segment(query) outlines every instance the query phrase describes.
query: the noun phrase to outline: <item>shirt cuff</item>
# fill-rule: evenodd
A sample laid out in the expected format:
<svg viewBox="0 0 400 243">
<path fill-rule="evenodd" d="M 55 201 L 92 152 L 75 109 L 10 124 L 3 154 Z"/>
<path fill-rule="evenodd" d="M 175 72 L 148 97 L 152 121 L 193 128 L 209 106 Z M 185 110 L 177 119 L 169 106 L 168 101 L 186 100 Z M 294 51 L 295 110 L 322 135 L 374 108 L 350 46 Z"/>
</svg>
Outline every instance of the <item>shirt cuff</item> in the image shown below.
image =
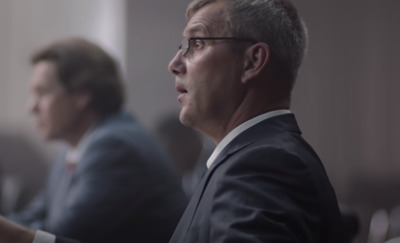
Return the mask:
<svg viewBox="0 0 400 243">
<path fill-rule="evenodd" d="M 37 230 L 35 234 L 34 239 L 32 243 L 55 243 L 56 239 L 56 236 L 49 233 L 43 231 Z"/>
</svg>

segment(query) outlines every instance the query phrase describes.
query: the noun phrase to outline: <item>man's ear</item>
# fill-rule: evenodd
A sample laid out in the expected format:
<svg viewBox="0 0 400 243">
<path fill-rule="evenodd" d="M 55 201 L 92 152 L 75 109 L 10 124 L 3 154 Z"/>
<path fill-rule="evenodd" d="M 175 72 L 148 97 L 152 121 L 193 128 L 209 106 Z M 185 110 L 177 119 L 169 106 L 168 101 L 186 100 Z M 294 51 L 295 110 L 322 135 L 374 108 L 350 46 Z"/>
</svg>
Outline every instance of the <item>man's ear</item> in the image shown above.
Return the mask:
<svg viewBox="0 0 400 243">
<path fill-rule="evenodd" d="M 268 45 L 260 42 L 255 44 L 246 50 L 244 57 L 245 58 L 244 63 L 242 79 L 242 83 L 247 83 L 251 80 L 258 76 L 265 68 L 270 58 L 270 51 Z"/>
<path fill-rule="evenodd" d="M 92 97 L 92 95 L 87 92 L 77 92 L 79 93 L 75 94 L 75 102 L 77 107 L 82 110 L 86 109 L 89 105 L 91 101 Z"/>
</svg>

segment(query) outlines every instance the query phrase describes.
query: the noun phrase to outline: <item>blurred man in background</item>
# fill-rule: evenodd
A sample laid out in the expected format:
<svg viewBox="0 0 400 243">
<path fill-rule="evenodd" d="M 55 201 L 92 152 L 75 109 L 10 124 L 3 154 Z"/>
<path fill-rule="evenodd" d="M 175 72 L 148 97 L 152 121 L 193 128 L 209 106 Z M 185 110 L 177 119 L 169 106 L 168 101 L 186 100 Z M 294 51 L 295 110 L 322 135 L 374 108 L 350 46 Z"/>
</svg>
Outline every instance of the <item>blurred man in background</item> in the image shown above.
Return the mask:
<svg viewBox="0 0 400 243">
<path fill-rule="evenodd" d="M 39 195 L 23 210 L 8 216 L 11 220 L 35 230 L 42 230 L 62 236 L 71 237 L 89 243 L 129 242 L 133 239 L 138 242 L 165 242 L 169 239 L 186 204 L 186 198 L 180 186 L 179 181 L 166 156 L 152 137 L 127 113 L 122 111 L 124 100 L 124 89 L 117 65 L 111 56 L 95 44 L 83 39 L 71 38 L 56 42 L 38 51 L 32 58 L 33 71 L 29 83 L 32 96 L 29 106 L 31 112 L 34 116 L 39 133 L 46 140 L 61 140 L 69 146 L 58 158 L 54 164 L 45 187 Z M 45 232 L 37 237 L 50 237 Z"/>
</svg>

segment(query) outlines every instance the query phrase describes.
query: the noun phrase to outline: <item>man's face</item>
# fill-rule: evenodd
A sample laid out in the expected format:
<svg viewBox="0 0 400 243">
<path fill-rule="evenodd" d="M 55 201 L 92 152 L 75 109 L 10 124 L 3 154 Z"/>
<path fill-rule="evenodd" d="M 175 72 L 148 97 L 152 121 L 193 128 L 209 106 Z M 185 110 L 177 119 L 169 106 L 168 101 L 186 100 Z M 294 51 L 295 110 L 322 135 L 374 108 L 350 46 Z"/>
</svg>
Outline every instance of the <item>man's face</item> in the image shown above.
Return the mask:
<svg viewBox="0 0 400 243">
<path fill-rule="evenodd" d="M 242 95 L 241 78 L 243 66 L 243 60 L 242 56 L 232 51 L 231 42 L 224 40 L 195 40 L 190 43 L 190 48 L 188 52 L 184 57 L 180 50 L 169 64 L 169 70 L 176 76 L 175 83 L 176 88 L 179 93 L 178 100 L 181 105 L 180 121 L 184 124 L 193 127 L 211 136 L 216 132 L 215 130 L 225 126 L 235 110 L 239 99 L 238 96 Z M 183 33 L 183 37 L 216 37 L 231 36 L 225 25 L 223 7 L 224 3 L 214 3 L 205 6 L 193 15 L 190 19 Z"/>
<path fill-rule="evenodd" d="M 47 61 L 40 61 L 34 65 L 32 73 L 29 82 L 30 89 L 32 97 L 29 106 L 30 111 L 35 117 L 37 127 L 42 137 L 47 140 L 56 139 L 65 139 L 73 134 L 83 109 L 80 106 L 76 95 L 68 93 L 62 85 L 59 80 L 54 63 Z"/>
</svg>

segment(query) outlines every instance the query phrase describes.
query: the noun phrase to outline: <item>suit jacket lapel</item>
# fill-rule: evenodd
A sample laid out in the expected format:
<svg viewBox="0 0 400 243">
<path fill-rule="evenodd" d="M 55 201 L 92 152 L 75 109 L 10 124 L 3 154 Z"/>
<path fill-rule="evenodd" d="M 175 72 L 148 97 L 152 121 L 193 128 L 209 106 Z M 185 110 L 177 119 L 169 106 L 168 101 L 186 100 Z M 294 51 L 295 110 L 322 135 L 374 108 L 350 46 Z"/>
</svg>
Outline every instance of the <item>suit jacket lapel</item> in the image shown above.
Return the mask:
<svg viewBox="0 0 400 243">
<path fill-rule="evenodd" d="M 182 226 L 186 227 L 186 232 L 190 227 L 199 204 L 204 193 L 206 187 L 212 175 L 216 168 L 232 154 L 252 143 L 251 141 L 246 141 L 229 145 L 219 154 L 211 167 L 206 171 L 201 180 L 186 209 L 181 221 L 183 222 L 178 226 L 182 227 Z"/>
</svg>

